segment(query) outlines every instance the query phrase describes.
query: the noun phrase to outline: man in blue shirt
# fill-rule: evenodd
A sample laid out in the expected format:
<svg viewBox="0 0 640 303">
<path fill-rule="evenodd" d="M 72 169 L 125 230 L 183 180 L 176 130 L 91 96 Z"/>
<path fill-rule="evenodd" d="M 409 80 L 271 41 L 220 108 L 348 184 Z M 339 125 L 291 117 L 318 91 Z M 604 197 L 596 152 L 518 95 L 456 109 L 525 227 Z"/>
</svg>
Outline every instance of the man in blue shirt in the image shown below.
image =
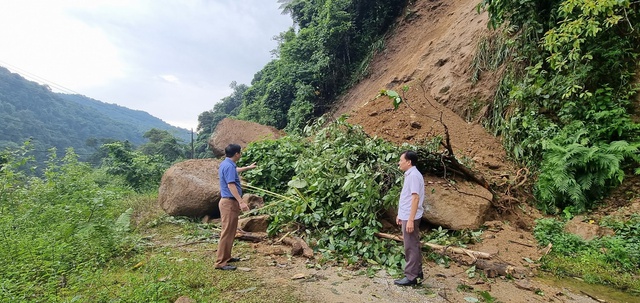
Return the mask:
<svg viewBox="0 0 640 303">
<path fill-rule="evenodd" d="M 249 207 L 242 198 L 242 190 L 238 173 L 257 167 L 255 163 L 245 167 L 237 168 L 236 163 L 241 158 L 241 147 L 236 144 L 229 144 L 225 149 L 226 158 L 220 163 L 218 172 L 219 176 L 221 198 L 219 205 L 222 229 L 220 236 L 217 253 L 216 269 L 227 270 L 235 270 L 236 267 L 226 263 L 238 261 L 240 259 L 231 257 L 231 253 L 238 223 L 238 218 L 241 211 L 248 211 Z"/>
<path fill-rule="evenodd" d="M 421 250 L 419 225 L 424 211 L 423 206 L 425 191 L 424 180 L 422 174 L 417 170 L 416 166 L 418 159 L 417 154 L 413 151 L 404 151 L 400 157 L 399 163 L 399 167 L 404 173 L 405 178 L 399 200 L 398 215 L 396 220 L 398 225 L 402 226 L 403 239 L 406 265 L 404 270 L 405 276 L 403 279 L 393 281 L 396 285 L 405 286 L 418 284 L 418 278 L 423 279 Z"/>
</svg>

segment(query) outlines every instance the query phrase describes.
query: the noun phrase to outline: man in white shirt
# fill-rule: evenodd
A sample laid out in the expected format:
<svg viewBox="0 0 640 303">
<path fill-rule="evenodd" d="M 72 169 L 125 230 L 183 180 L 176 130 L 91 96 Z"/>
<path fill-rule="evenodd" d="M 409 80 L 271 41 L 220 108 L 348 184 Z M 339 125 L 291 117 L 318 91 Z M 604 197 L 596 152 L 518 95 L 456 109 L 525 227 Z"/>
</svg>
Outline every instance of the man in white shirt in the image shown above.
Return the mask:
<svg viewBox="0 0 640 303">
<path fill-rule="evenodd" d="M 425 193 L 424 179 L 421 173 L 417 170 L 416 166 L 418 158 L 414 151 L 404 151 L 400 157 L 399 163 L 399 167 L 404 173 L 404 181 L 399 200 L 398 215 L 396 220 L 397 224 L 402 226 L 403 239 L 406 265 L 404 270 L 405 276 L 403 279 L 393 281 L 396 285 L 405 286 L 414 285 L 419 283 L 419 279 L 423 279 L 421 250 L 419 225 L 424 211 L 423 204 Z"/>
</svg>

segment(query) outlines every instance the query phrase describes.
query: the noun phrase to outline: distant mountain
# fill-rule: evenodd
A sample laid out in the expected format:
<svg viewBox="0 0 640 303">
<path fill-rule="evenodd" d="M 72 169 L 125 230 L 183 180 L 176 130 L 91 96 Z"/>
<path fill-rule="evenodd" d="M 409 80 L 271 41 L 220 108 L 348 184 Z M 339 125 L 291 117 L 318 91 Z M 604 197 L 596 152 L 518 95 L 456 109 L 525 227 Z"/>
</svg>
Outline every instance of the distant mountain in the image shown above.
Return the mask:
<svg viewBox="0 0 640 303">
<path fill-rule="evenodd" d="M 156 117 L 155 117 L 144 111 L 138 110 L 134 110 L 115 104 L 107 103 L 81 95 L 73 94 L 64 94 L 58 93 L 57 95 L 64 99 L 92 108 L 112 119 L 121 123 L 128 124 L 144 133 L 150 129 L 155 128 L 167 131 L 179 139 L 181 139 L 185 142 L 190 142 L 191 132 L 186 129 L 173 126 Z"/>
<path fill-rule="evenodd" d="M 86 158 L 94 152 L 96 148 L 87 145 L 88 141 L 100 142 L 106 140 L 127 140 L 135 145 L 139 145 L 148 141 L 142 136 L 146 131 L 155 128 L 168 131 L 185 143 L 190 142 L 191 135 L 189 130 L 175 127 L 143 111 L 133 110 L 113 104 L 109 104 L 80 95 L 54 93 L 46 86 L 27 80 L 18 74 L 12 73 L 6 68 L 0 67 L 0 150 L 10 147 L 18 147 L 29 139 L 34 146 L 36 158 L 45 159 L 50 148 L 55 147 L 60 155 L 71 146 L 81 158 Z"/>
</svg>

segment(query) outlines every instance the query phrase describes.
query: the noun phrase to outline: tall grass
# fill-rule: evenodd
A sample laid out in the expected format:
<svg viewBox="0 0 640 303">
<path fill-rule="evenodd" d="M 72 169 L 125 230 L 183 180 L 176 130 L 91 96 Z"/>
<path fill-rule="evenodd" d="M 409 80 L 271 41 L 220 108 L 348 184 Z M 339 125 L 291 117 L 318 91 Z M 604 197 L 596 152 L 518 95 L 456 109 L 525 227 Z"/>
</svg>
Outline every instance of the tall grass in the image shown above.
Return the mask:
<svg viewBox="0 0 640 303">
<path fill-rule="evenodd" d="M 126 241 L 122 234 L 122 229 L 116 226 L 116 219 L 122 211 L 118 209 L 116 202 L 129 193 L 123 188 L 101 187 L 92 181 L 92 169 L 87 165 L 78 161 L 77 156 L 70 150 L 62 160 L 51 157 L 42 177 L 32 176 L 24 167 L 31 162 L 19 153 L 9 154 L 5 163 L 0 171 L 0 181 L 3 185 L 0 197 L 0 237 L 3 243 L 0 247 L 0 301 L 6 302 L 27 301 L 56 301 L 61 290 L 68 287 L 73 278 L 83 272 L 96 270 L 104 266 L 114 257 L 121 253 Z"/>
<path fill-rule="evenodd" d="M 0 163 L 0 295 L 0 302 L 174 302 L 183 295 L 199 302 L 300 302 L 288 287 L 265 287 L 255 274 L 242 272 L 224 273 L 214 270 L 216 240 L 214 236 L 215 228 L 188 219 L 169 217 L 157 206 L 157 193 L 138 193 L 113 176 L 104 176 L 104 170 L 95 170 L 78 160 L 71 149 L 63 159 L 51 158 L 42 176 L 34 176 L 28 168 L 32 163 L 25 150 L 14 152 L 5 152 Z M 191 246 L 186 249 L 176 244 L 205 238 L 204 244 Z M 241 243 L 235 249 L 236 253 L 247 253 L 251 246 Z"/>
</svg>

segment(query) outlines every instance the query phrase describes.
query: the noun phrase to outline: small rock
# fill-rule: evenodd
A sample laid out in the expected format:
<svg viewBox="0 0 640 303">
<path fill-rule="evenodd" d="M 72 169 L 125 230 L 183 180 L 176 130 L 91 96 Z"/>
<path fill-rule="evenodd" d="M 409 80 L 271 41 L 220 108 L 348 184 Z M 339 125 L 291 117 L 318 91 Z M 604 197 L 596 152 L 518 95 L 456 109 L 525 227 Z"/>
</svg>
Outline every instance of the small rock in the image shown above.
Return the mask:
<svg viewBox="0 0 640 303">
<path fill-rule="evenodd" d="M 302 273 L 297 273 L 299 274 L 295 274 L 294 277 L 293 275 L 291 279 L 294 280 L 303 279 L 307 276 L 306 275 Z"/>
<path fill-rule="evenodd" d="M 503 166 L 501 164 L 497 163 L 488 162 L 484 162 L 483 165 L 488 168 L 494 170 L 499 169 Z"/>
<path fill-rule="evenodd" d="M 534 286 L 527 280 L 516 280 L 514 283 L 516 287 L 522 289 L 526 290 L 533 291 L 537 290 L 538 288 Z"/>
<path fill-rule="evenodd" d="M 178 298 L 174 303 L 196 303 L 196 301 L 187 296 L 182 296 Z"/>
<path fill-rule="evenodd" d="M 443 59 L 439 59 L 436 63 L 435 65 L 439 67 L 441 67 L 447 63 L 449 59 L 447 58 Z"/>
</svg>

